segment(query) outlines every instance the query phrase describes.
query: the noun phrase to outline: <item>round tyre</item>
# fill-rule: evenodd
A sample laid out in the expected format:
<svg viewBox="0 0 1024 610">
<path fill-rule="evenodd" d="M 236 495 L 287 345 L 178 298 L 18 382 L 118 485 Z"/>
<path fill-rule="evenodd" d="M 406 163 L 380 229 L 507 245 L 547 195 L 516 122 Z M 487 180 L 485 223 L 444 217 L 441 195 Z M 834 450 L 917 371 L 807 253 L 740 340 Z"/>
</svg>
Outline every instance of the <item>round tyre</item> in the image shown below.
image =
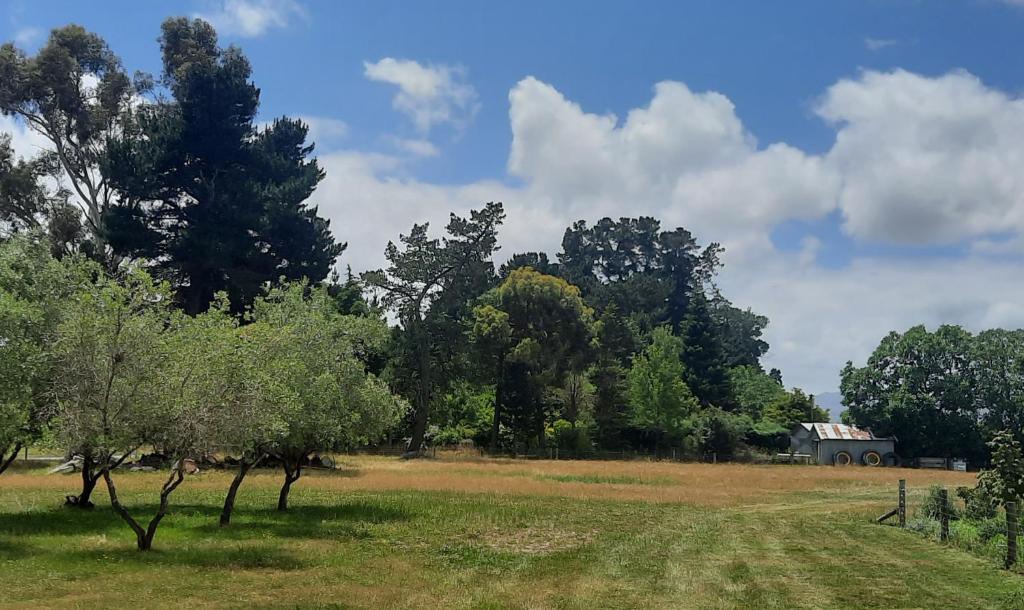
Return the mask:
<svg viewBox="0 0 1024 610">
<path fill-rule="evenodd" d="M 865 466 L 874 467 L 880 466 L 882 463 L 882 459 L 881 455 L 877 452 L 873 450 L 868 450 L 863 453 L 861 458 L 862 462 Z"/>
<path fill-rule="evenodd" d="M 852 464 L 852 456 L 848 452 L 844 451 L 837 451 L 833 457 L 833 464 L 839 466 L 846 466 Z"/>
</svg>

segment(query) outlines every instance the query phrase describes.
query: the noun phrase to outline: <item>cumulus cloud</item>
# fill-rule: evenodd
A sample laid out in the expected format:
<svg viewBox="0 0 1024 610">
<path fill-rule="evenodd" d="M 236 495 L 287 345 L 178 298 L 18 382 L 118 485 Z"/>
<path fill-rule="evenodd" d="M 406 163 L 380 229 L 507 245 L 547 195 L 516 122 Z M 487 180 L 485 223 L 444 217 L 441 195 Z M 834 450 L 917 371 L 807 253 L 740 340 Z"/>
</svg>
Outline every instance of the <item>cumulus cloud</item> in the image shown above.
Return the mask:
<svg viewBox="0 0 1024 610">
<path fill-rule="evenodd" d="M 303 115 L 298 117 L 309 127 L 308 140 L 317 144 L 318 150 L 326 150 L 334 148 L 334 144 L 346 137 L 349 131 L 348 125 L 343 121 L 335 118 Z"/>
<path fill-rule="evenodd" d="M 305 8 L 294 0 L 223 0 L 217 4 L 214 11 L 206 14 L 200 13 L 195 16 L 205 19 L 215 26 L 219 33 L 244 37 L 258 37 L 275 28 L 283 28 L 288 26 L 294 18 L 306 16 Z"/>
<path fill-rule="evenodd" d="M 394 108 L 408 117 L 421 134 L 426 134 L 437 125 L 447 124 L 459 129 L 464 128 L 475 116 L 479 108 L 477 92 L 466 80 L 466 69 L 456 66 L 424 64 L 411 60 L 386 57 L 376 62 L 364 62 L 364 74 L 370 80 L 395 85 L 399 89 L 392 101 Z"/>
<path fill-rule="evenodd" d="M 836 143 L 827 155 L 827 164 L 843 175 L 839 204 L 845 218 L 845 229 L 855 237 L 913 244 L 951 243 L 1001 232 L 1024 231 L 1024 101 L 985 86 L 979 79 L 963 71 L 932 78 L 900 70 L 886 73 L 864 72 L 859 78 L 842 80 L 828 89 L 817 108 L 817 113 L 837 127 Z"/>
<path fill-rule="evenodd" d="M 718 92 L 695 93 L 679 82 L 658 83 L 649 106 L 632 110 L 621 123 L 614 116 L 590 114 L 563 97 L 555 88 L 529 77 L 520 82 L 509 95 L 513 140 L 509 160 L 509 173 L 524 179 L 538 198 L 556 201 L 569 212 L 589 216 L 623 214 L 623 202 L 628 202 L 630 214 L 653 214 L 670 224 L 685 224 L 701 233 L 731 242 L 731 256 L 751 255 L 770 247 L 769 230 L 786 218 L 815 218 L 833 210 L 840 179 L 822 160 L 780 142 L 761 149 L 752 134 L 745 130 L 731 102 Z"/>
<path fill-rule="evenodd" d="M 43 152 L 52 150 L 52 146 L 46 138 L 26 126 L 22 121 L 10 116 L 0 115 L 0 133 L 5 133 L 11 135 L 11 145 L 16 157 L 27 159 L 32 158 Z"/>
<path fill-rule="evenodd" d="M 494 199 L 505 202 L 509 218 L 501 233 L 499 259 L 521 250 L 559 251 L 562 232 L 573 220 L 652 213 L 667 225 L 691 228 L 701 242 L 723 241 L 730 255 L 719 282 L 731 300 L 770 316 L 768 365 L 781 367 L 788 382 L 817 393 L 837 389 L 839 368 L 849 359 L 862 362 L 885 333 L 918 324 L 958 323 L 973 329 L 1024 326 L 1024 289 L 1006 278 L 1018 276 L 1024 231 L 1020 210 L 1023 126 L 1018 100 L 987 87 L 965 72 L 930 78 L 897 70 L 889 73 L 865 72 L 827 89 L 815 110 L 836 128 L 835 144 L 824 155 L 809 154 L 784 142 L 760 144 L 744 125 L 730 99 L 716 92 L 694 92 L 678 81 L 655 85 L 650 103 L 619 117 L 588 112 L 548 84 L 526 77 L 509 92 L 509 112 L 512 134 L 507 171 L 522 184 L 512 187 L 499 180 L 444 186 L 414 179 L 400 157 L 344 151 L 320 157 L 329 175 L 314 196 L 340 239 L 351 243 L 343 261 L 358 271 L 383 265 L 383 246 L 416 221 L 430 221 L 439 232 L 450 212 L 464 213 Z M 819 263 L 819 252 L 828 245 L 815 235 L 805 236 L 794 251 L 775 250 L 769 235 L 785 220 L 822 218 L 841 209 L 847 231 L 856 239 L 924 243 L 972 239 L 971 253 L 959 258 L 856 258 L 839 267 Z M 395 83 L 415 97 L 429 97 L 438 86 L 434 76 L 414 69 L 401 79 L 390 62 L 380 63 L 377 79 Z M 412 152 L 396 140 L 397 149 Z"/>
<path fill-rule="evenodd" d="M 398 149 L 415 157 L 419 157 L 426 158 L 438 156 L 440 152 L 436 146 L 428 140 L 422 139 L 412 139 L 394 138 L 393 143 Z"/>
<path fill-rule="evenodd" d="M 781 368 L 787 385 L 796 385 L 814 393 L 837 390 L 839 371 L 848 359 L 861 367 L 883 336 L 893 330 L 902 331 L 921 323 L 932 329 L 943 323 L 960 324 L 973 331 L 996 327 L 1024 328 L 1024 284 L 1006 280 L 1020 275 L 1020 261 L 996 260 L 981 257 L 926 259 L 918 257 L 901 260 L 862 257 L 839 269 L 799 263 L 806 251 L 791 255 L 777 253 L 747 265 L 726 267 L 719 281 L 725 293 L 739 305 L 752 307 L 772 320 L 765 335 L 771 347 L 764 360 L 765 366 Z"/>
</svg>

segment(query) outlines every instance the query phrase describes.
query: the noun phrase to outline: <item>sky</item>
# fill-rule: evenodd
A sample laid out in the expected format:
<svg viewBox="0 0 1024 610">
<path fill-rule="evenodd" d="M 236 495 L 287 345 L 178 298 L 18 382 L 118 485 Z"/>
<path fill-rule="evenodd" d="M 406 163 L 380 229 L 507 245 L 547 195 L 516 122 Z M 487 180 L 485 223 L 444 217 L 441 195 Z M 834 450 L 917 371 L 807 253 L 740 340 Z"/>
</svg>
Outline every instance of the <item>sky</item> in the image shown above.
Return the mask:
<svg viewBox="0 0 1024 610">
<path fill-rule="evenodd" d="M 718 284 L 734 303 L 770 317 L 764 366 L 781 368 L 786 383 L 816 394 L 838 390 L 839 372 L 847 360 L 861 365 L 886 333 L 918 325 L 961 324 L 971 330 L 1024 327 L 1024 14 L 1024 0 L 867 0 L 556 2 L 253 0 L 134 1 L 8 0 L 0 4 L 0 38 L 33 53 L 54 27 L 76 22 L 104 37 L 129 70 L 159 72 L 159 25 L 167 16 L 201 16 L 216 25 L 222 43 L 238 45 L 252 61 L 254 82 L 262 89 L 260 121 L 284 115 L 304 118 L 327 176 L 312 199 L 348 246 L 338 265 L 359 271 L 382 266 L 385 245 L 418 221 L 441 230 L 450 212 L 464 213 L 489 201 L 504 201 L 508 217 L 500 235 L 498 260 L 528 249 L 557 254 L 565 227 L 577 219 L 647 215 L 659 217 L 666 228 L 687 227 L 701 243 L 720 242 L 727 249 Z M 9 119 L 0 119 L 23 156 L 38 151 L 39 140 Z"/>
</svg>

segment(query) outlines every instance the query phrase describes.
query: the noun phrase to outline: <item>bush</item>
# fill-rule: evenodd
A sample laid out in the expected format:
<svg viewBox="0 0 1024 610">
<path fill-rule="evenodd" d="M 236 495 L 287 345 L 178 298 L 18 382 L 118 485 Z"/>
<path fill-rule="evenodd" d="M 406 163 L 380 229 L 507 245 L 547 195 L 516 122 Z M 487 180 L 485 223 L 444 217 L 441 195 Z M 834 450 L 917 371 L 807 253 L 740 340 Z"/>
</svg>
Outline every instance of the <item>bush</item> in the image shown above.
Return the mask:
<svg viewBox="0 0 1024 610">
<path fill-rule="evenodd" d="M 699 450 L 704 454 L 715 453 L 721 457 L 732 457 L 743 448 L 743 442 L 752 427 L 752 421 L 746 416 L 729 413 L 717 408 L 713 407 L 707 409 L 697 417 L 695 431 Z"/>
<path fill-rule="evenodd" d="M 589 432 L 586 427 L 581 425 L 573 426 L 571 422 L 561 419 L 555 421 L 552 427 L 552 439 L 556 446 L 563 451 L 578 452 L 585 452 L 592 450 L 592 445 Z"/>
<path fill-rule="evenodd" d="M 956 488 L 956 495 L 962 499 L 965 505 L 963 515 L 966 520 L 981 521 L 990 519 L 996 516 L 999 501 L 982 478 L 978 483 L 975 488 L 961 487 Z"/>
<path fill-rule="evenodd" d="M 959 518 L 959 513 L 951 498 L 947 495 L 944 502 L 941 494 L 944 488 L 940 485 L 935 484 L 930 487 L 926 498 L 919 511 L 920 514 L 929 519 L 936 520 L 940 519 L 942 513 L 946 513 L 951 520 Z"/>
<path fill-rule="evenodd" d="M 790 435 L 788 430 L 773 421 L 767 420 L 763 420 L 753 425 L 747 433 L 745 437 L 745 442 L 749 445 L 756 447 L 773 451 L 779 451 L 783 452 L 788 450 L 790 446 Z"/>
</svg>

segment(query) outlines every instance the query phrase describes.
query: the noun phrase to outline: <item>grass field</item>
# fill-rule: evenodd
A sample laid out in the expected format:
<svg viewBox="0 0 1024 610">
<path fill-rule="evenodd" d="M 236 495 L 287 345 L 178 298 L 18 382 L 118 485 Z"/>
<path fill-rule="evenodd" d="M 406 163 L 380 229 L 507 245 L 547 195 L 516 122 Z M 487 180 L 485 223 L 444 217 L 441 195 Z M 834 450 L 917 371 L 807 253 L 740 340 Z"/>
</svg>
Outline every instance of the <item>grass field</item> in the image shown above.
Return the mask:
<svg viewBox="0 0 1024 610">
<path fill-rule="evenodd" d="M 894 528 L 874 525 L 873 518 L 893 505 L 897 478 L 906 478 L 912 491 L 937 481 L 951 486 L 971 484 L 974 475 L 927 471 L 795 466 L 690 465 L 640 462 L 571 462 L 440 459 L 405 462 L 390 458 L 345 458 L 342 471 L 311 473 L 293 487 L 290 513 L 275 512 L 280 473 L 260 470 L 243 485 L 232 525 L 224 531 L 215 525 L 230 473 L 211 472 L 192 477 L 172 496 L 172 507 L 149 554 L 135 551 L 132 534 L 106 504 L 106 493 L 98 488 L 95 511 L 60 508 L 62 495 L 73 492 L 78 478 L 19 471 L 0 476 L 0 607 L 353 608 L 1024 608 L 1024 576 L 999 570 L 995 563 Z M 162 475 L 126 472 L 117 477 L 119 496 L 135 513 L 152 512 Z"/>
</svg>

